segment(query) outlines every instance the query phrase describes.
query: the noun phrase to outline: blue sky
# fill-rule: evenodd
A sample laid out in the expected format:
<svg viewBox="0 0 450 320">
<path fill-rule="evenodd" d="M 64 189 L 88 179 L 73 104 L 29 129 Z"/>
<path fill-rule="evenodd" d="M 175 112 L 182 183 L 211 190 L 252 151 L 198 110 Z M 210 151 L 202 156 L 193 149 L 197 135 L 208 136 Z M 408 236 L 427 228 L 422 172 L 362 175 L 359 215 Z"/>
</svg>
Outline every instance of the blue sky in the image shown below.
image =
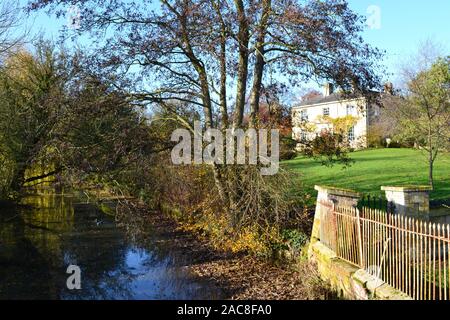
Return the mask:
<svg viewBox="0 0 450 320">
<path fill-rule="evenodd" d="M 446 53 L 450 54 L 450 1 L 444 0 L 349 0 L 350 7 L 356 12 L 367 17 L 374 15 L 367 11 L 369 7 L 374 6 L 380 9 L 380 13 L 379 28 L 371 29 L 367 28 L 363 35 L 364 39 L 370 44 L 386 51 L 386 57 L 384 62 L 389 73 L 395 74 L 389 77 L 395 78 L 396 69 L 401 61 L 412 54 L 416 51 L 420 42 L 428 39 L 432 39 L 436 42 L 442 45 Z M 33 31 L 42 30 L 46 37 L 57 39 L 59 28 L 66 23 L 66 19 L 49 18 L 44 12 L 34 15 Z M 20 0 L 23 5 L 28 0 Z"/>
<path fill-rule="evenodd" d="M 364 39 L 370 44 L 386 51 L 386 55 L 385 64 L 390 72 L 395 73 L 397 66 L 402 59 L 416 52 L 420 42 L 430 39 L 443 46 L 443 49 L 450 55 L 450 1 L 445 0 L 349 0 L 350 5 L 353 10 L 360 14 L 368 16 L 367 9 L 372 5 L 378 6 L 381 12 L 380 29 L 369 29 L 364 32 Z"/>
</svg>

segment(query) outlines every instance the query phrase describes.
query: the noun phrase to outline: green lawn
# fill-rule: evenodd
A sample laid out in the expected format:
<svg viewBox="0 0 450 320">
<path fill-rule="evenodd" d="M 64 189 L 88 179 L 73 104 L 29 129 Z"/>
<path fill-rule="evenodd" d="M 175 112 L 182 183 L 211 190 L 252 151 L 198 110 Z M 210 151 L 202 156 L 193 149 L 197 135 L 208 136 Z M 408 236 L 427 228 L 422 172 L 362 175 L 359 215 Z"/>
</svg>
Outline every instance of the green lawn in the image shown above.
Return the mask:
<svg viewBox="0 0 450 320">
<path fill-rule="evenodd" d="M 315 185 L 323 185 L 339 187 L 377 195 L 381 195 L 380 186 L 419 185 L 427 185 L 428 167 L 425 152 L 409 149 L 379 149 L 355 152 L 350 155 L 356 162 L 346 169 L 339 165 L 329 168 L 321 165 L 321 163 L 304 157 L 300 157 L 283 163 L 283 167 L 300 173 L 300 179 L 308 191 L 312 192 Z M 435 190 L 431 194 L 431 200 L 443 200 L 450 199 L 450 154 L 440 154 L 436 160 L 434 172 L 435 184 Z"/>
</svg>

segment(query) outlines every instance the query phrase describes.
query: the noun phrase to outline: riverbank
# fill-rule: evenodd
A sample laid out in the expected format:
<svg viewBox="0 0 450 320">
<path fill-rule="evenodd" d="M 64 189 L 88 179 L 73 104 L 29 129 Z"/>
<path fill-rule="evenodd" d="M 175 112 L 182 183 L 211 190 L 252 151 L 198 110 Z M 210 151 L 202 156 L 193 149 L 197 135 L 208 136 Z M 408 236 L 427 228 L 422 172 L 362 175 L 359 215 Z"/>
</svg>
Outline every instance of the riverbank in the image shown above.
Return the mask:
<svg viewBox="0 0 450 320">
<path fill-rule="evenodd" d="M 327 299 L 333 296 L 317 275 L 315 268 L 306 262 L 294 264 L 285 262 L 280 266 L 248 254 L 215 249 L 211 241 L 191 231 L 186 231 L 186 224 L 181 225 L 167 213 L 150 210 L 148 206 L 133 199 L 106 197 L 93 202 L 79 193 L 62 195 L 52 194 L 29 195 L 11 210 L 1 209 L 0 230 L 3 236 L 0 245 L 0 298 L 31 299 L 245 299 Z M 77 264 L 83 271 L 83 290 L 71 291 L 64 287 L 66 274 L 65 267 L 69 264 Z"/>
<path fill-rule="evenodd" d="M 148 239 L 141 238 L 138 234 L 157 235 L 150 230 L 146 212 L 132 211 L 128 221 L 119 221 L 120 215 L 107 214 L 80 192 L 63 194 L 30 194 L 22 198 L 20 205 L 12 206 L 11 210 L 0 206 L 0 300 L 173 300 L 187 300 L 224 299 L 220 290 L 192 274 L 185 266 L 187 259 L 176 255 L 171 248 L 158 245 L 155 237 Z M 74 265 L 81 270 L 80 282 L 81 289 L 73 290 L 67 286 L 68 268 Z M 140 228 L 140 224 L 147 227 L 147 232 Z M 114 207 L 114 202 L 108 204 Z"/>
<path fill-rule="evenodd" d="M 225 299 L 264 299 L 271 300 L 284 299 L 303 300 L 332 299 L 333 295 L 319 278 L 315 268 L 306 261 L 294 264 L 285 262 L 281 267 L 272 263 L 244 253 L 235 253 L 219 251 L 210 246 L 207 239 L 202 239 L 192 233 L 181 230 L 181 226 L 170 217 L 163 213 L 149 213 L 148 218 L 153 230 L 157 233 L 162 245 L 170 247 L 176 254 L 183 255 L 189 258 L 187 268 L 197 277 L 210 282 L 224 292 Z"/>
</svg>

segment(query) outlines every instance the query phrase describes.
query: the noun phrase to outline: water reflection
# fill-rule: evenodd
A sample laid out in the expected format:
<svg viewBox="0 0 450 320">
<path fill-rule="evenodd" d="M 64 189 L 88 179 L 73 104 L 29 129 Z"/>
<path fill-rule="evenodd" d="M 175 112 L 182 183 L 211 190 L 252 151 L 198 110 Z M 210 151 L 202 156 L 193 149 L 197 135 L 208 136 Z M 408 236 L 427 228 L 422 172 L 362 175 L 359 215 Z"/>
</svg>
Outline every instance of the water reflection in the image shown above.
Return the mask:
<svg viewBox="0 0 450 320">
<path fill-rule="evenodd" d="M 113 218 L 106 215 L 84 200 L 79 195 L 73 196 L 48 195 L 42 196 L 34 195 L 24 199 L 23 204 L 32 207 L 12 210 L 0 208 L 0 299 L 210 299 L 221 298 L 221 293 L 210 284 L 193 278 L 187 270 L 185 258 L 175 256 L 166 248 L 155 246 L 153 241 L 142 246 L 130 240 L 125 234 L 123 228 L 117 226 Z M 67 277 L 66 270 L 69 264 L 79 265 L 82 271 L 81 290 L 69 290 L 66 286 Z"/>
</svg>

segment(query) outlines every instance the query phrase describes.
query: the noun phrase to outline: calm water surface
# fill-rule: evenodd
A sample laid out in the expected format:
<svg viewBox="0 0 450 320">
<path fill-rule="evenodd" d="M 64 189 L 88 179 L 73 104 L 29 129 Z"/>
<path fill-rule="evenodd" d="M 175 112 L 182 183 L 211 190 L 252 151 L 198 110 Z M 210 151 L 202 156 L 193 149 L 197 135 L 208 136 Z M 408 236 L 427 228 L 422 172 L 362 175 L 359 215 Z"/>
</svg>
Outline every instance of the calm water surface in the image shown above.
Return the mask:
<svg viewBox="0 0 450 320">
<path fill-rule="evenodd" d="M 0 208 L 0 299 L 217 299 L 222 298 L 221 292 L 210 284 L 195 278 L 188 271 L 186 257 L 181 257 L 171 253 L 170 249 L 157 244 L 157 237 L 143 245 L 131 240 L 123 228 L 118 225 L 114 220 L 78 196 L 44 195 L 33 195 L 25 198 L 22 203 L 33 208 L 12 209 Z M 81 290 L 68 290 L 65 282 L 69 276 L 66 272 L 68 265 L 78 265 L 81 269 Z"/>
</svg>

